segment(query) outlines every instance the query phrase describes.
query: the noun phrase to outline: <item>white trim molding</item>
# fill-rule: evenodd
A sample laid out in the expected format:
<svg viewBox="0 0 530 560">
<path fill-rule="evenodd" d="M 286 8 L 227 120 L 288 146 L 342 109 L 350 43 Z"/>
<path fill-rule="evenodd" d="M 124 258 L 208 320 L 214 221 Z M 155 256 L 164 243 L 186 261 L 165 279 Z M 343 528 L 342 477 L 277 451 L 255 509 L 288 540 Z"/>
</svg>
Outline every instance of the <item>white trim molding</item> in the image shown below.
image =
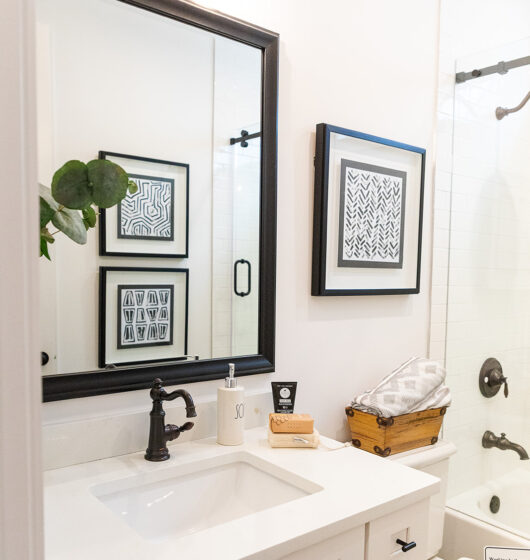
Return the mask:
<svg viewBox="0 0 530 560">
<path fill-rule="evenodd" d="M 2 171 L 0 217 L 1 260 L 0 287 L 0 557 L 4 560 L 39 560 L 43 559 L 41 440 L 40 412 L 41 402 L 37 308 L 38 270 L 38 209 L 36 165 L 36 139 L 34 49 L 34 11 L 33 0 L 9 0 L 3 3 L 0 21 L 0 73 L 2 80 L 0 91 L 0 167 Z"/>
</svg>

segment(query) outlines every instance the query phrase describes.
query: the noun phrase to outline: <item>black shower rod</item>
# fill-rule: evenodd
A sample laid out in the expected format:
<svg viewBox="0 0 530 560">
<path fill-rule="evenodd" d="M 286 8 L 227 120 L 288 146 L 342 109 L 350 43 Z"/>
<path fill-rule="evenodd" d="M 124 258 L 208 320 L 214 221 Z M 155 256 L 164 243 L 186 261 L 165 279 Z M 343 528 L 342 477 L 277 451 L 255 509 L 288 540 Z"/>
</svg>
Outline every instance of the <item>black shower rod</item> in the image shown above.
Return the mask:
<svg viewBox="0 0 530 560">
<path fill-rule="evenodd" d="M 230 138 L 230 145 L 233 145 L 240 142 L 242 147 L 244 148 L 248 146 L 248 142 L 247 141 L 261 136 L 261 132 L 250 134 L 245 130 L 241 130 L 241 136 L 238 138 Z"/>
</svg>

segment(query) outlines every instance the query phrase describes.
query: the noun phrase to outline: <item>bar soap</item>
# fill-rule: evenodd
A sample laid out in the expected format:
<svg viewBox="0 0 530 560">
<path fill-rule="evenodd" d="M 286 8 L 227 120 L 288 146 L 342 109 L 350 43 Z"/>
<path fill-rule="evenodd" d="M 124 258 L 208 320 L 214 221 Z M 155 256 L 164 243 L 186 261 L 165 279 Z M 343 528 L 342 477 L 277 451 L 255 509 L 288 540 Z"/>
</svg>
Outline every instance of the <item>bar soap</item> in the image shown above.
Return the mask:
<svg viewBox="0 0 530 560">
<path fill-rule="evenodd" d="M 270 430 L 274 433 L 284 433 L 305 434 L 309 434 L 313 433 L 314 425 L 314 421 L 310 414 L 293 414 L 271 413 L 269 415 L 269 424 Z"/>
</svg>

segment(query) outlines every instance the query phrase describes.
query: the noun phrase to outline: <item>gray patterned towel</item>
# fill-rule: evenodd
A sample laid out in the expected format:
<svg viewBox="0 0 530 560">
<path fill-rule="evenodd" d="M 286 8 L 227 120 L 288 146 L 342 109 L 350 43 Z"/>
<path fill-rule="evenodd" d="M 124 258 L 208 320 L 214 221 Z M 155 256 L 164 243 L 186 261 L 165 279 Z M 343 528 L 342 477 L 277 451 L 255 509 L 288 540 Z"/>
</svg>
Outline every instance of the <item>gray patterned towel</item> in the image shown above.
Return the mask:
<svg viewBox="0 0 530 560">
<path fill-rule="evenodd" d="M 413 357 L 399 367 L 386 377 L 374 388 L 354 398 L 351 404 L 353 408 L 384 417 L 390 417 L 413 412 L 447 406 L 451 405 L 451 396 L 449 388 L 444 384 L 446 371 L 438 362 L 424 358 Z"/>
</svg>

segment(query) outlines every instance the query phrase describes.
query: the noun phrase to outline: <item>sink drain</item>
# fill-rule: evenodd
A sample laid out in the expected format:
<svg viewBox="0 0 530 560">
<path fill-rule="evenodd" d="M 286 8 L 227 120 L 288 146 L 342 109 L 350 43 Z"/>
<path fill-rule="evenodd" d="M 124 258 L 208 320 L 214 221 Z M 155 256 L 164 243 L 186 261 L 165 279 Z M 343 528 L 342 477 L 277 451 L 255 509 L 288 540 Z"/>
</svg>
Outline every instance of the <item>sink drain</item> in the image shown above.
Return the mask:
<svg viewBox="0 0 530 560">
<path fill-rule="evenodd" d="M 489 508 L 490 506 L 490 511 L 495 514 L 499 512 L 500 506 L 500 498 L 495 495 L 491 497 Z"/>
</svg>

